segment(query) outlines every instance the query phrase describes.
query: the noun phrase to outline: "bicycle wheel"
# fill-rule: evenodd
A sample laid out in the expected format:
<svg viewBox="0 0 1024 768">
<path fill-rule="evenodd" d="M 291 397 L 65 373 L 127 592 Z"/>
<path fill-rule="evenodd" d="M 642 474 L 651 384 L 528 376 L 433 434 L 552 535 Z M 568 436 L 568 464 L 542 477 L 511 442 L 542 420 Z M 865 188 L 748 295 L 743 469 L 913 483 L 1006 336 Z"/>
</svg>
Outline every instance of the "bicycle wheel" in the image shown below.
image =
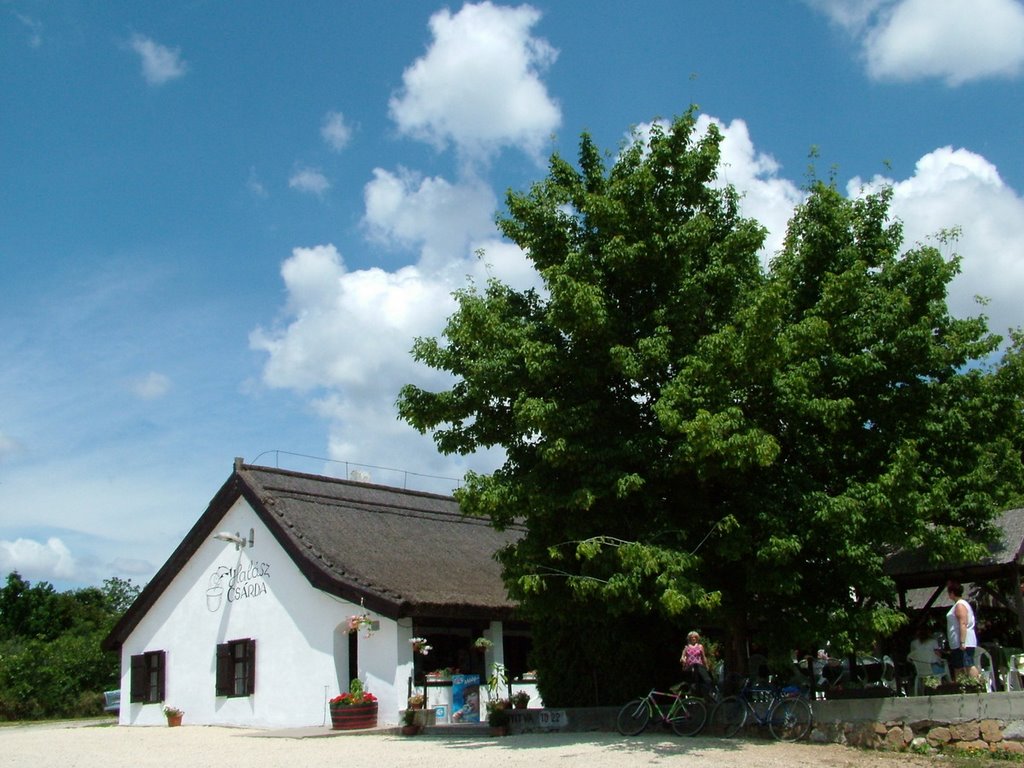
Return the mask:
<svg viewBox="0 0 1024 768">
<path fill-rule="evenodd" d="M 675 734 L 679 736 L 689 737 L 697 735 L 703 727 L 707 718 L 707 708 L 703 700 L 696 698 L 684 698 L 679 701 L 669 719 L 670 724 Z"/>
<path fill-rule="evenodd" d="M 651 715 L 646 696 L 630 701 L 620 709 L 617 718 L 617 729 L 623 736 L 632 736 L 640 733 L 647 725 Z"/>
<path fill-rule="evenodd" d="M 777 700 L 769 711 L 769 730 L 774 738 L 781 741 L 796 741 L 806 737 L 811 727 L 812 715 L 811 707 L 807 701 L 798 697 Z"/>
<path fill-rule="evenodd" d="M 712 710 L 710 720 L 710 731 L 711 735 L 729 738 L 735 735 L 745 723 L 747 715 L 747 704 L 736 695 L 723 698 Z"/>
</svg>

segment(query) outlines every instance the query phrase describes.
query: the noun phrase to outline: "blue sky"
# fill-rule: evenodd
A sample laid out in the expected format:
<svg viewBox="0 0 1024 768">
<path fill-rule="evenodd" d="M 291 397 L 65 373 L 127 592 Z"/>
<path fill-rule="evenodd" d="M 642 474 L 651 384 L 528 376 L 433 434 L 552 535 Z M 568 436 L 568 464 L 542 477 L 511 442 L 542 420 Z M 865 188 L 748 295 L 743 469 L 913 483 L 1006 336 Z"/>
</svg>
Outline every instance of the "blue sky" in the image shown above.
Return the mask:
<svg viewBox="0 0 1024 768">
<path fill-rule="evenodd" d="M 395 418 L 394 400 L 403 382 L 442 387 L 445 381 L 408 359 L 414 335 L 437 335 L 465 278 L 495 275 L 520 287 L 537 282 L 520 252 L 499 238 L 492 223 L 507 188 L 522 189 L 541 177 L 551 151 L 573 157 L 582 130 L 613 153 L 631 130 L 699 105 L 702 129 L 714 120 L 726 135 L 721 177 L 744 192 L 744 209 L 771 229 L 765 257 L 776 248 L 805 181 L 812 147 L 818 170 L 850 194 L 881 182 L 894 185 L 894 208 L 911 243 L 958 225 L 963 269 L 949 301 L 958 314 L 977 312 L 973 296 L 984 295 L 994 331 L 1024 325 L 1024 3 L 1019 0 L 743 0 L 537 2 L 530 5 L 336 2 L 163 3 L 0 0 L 0 258 L 4 266 L 0 310 L 0 569 L 69 588 L 116 575 L 144 583 L 164 561 L 229 474 L 233 458 L 343 476 L 358 468 L 377 482 L 447 492 L 467 468 L 488 471 L 499 457 L 446 458 Z"/>
</svg>

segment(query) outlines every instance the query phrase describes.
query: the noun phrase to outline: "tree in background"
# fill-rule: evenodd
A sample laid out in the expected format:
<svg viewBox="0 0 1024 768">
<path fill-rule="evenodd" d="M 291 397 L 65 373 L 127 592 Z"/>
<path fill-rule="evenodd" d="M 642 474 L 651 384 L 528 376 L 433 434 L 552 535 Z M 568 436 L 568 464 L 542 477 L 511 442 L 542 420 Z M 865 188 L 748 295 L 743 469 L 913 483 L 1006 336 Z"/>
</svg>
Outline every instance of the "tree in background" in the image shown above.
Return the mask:
<svg viewBox="0 0 1024 768">
<path fill-rule="evenodd" d="M 939 555 L 970 556 L 992 517 L 1022 486 L 1020 430 L 1021 356 L 1017 338 L 999 362 L 985 365 L 1000 345 L 980 318 L 956 320 L 948 314 L 944 295 L 958 263 L 923 245 L 901 254 L 902 232 L 888 217 L 888 191 L 847 201 L 829 184 L 815 182 L 791 221 L 785 247 L 766 271 L 758 263 L 764 229 L 739 215 L 736 191 L 714 186 L 721 137 L 714 126 L 698 138 L 692 112 L 626 147 L 608 169 L 588 135 L 582 136 L 578 168 L 554 155 L 547 177 L 526 194 L 510 193 L 500 227 L 530 257 L 543 282 L 543 291 L 516 291 L 495 280 L 457 292 L 458 308 L 439 339 L 417 339 L 413 357 L 456 378 L 451 390 L 432 393 L 408 384 L 398 398 L 400 416 L 422 432 L 431 431 L 441 452 L 468 454 L 482 447 L 504 447 L 506 462 L 490 475 L 470 474 L 456 495 L 465 513 L 489 517 L 499 528 L 522 520 L 527 534 L 501 555 L 509 590 L 532 621 L 545 702 L 555 705 L 619 702 L 654 680 L 676 677 L 681 630 L 700 625 L 719 626 L 739 659 L 752 636 L 779 656 L 827 638 L 841 651 L 864 646 L 900 625 L 882 559 L 897 547 L 924 543 Z"/>
<path fill-rule="evenodd" d="M 101 651 L 100 643 L 141 590 L 130 581 L 115 577 L 104 581 L 102 588 L 90 587 L 58 593 L 48 582 L 40 582 L 33 586 L 16 572 L 11 572 L 0 590 L 0 719 L 25 719 L 102 713 L 102 692 L 117 687 L 119 675 L 119 659 L 115 653 Z"/>
</svg>

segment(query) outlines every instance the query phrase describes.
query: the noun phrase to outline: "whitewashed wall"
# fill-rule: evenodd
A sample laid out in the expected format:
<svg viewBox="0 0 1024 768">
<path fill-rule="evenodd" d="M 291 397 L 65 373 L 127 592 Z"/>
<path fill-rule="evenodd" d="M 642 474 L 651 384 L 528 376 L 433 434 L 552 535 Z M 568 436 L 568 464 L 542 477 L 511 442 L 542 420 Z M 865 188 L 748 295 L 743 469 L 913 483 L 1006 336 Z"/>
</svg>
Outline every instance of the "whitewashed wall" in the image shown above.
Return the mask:
<svg viewBox="0 0 1024 768">
<path fill-rule="evenodd" d="M 251 527 L 255 533 L 255 545 L 238 550 L 230 543 L 212 539 L 204 541 L 123 644 L 120 724 L 166 725 L 162 704 L 130 703 L 130 656 L 149 651 L 166 651 L 165 703 L 185 710 L 184 724 L 212 724 L 257 727 L 298 727 L 330 724 L 326 701 L 347 687 L 347 636 L 342 632 L 348 617 L 362 609 L 313 588 L 243 499 L 237 501 L 216 528 L 247 536 Z M 380 701 L 381 724 L 396 723 L 405 702 L 406 680 L 411 669 L 410 626 L 399 627 L 394 621 L 380 618 L 380 630 L 369 637 L 359 635 L 359 676 Z M 215 696 L 216 644 L 248 637 L 256 640 L 255 694 L 244 698 Z"/>
</svg>

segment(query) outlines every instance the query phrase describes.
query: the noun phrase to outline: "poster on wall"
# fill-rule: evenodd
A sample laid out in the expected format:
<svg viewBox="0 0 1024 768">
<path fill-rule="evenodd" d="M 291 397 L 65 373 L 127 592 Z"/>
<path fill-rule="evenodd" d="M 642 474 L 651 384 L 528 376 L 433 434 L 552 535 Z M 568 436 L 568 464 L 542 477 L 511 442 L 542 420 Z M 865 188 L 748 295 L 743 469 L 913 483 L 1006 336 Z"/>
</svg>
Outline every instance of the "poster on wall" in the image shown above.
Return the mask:
<svg viewBox="0 0 1024 768">
<path fill-rule="evenodd" d="M 458 674 L 452 676 L 452 722 L 469 722 L 476 723 L 480 722 L 480 675 L 466 675 Z"/>
</svg>

